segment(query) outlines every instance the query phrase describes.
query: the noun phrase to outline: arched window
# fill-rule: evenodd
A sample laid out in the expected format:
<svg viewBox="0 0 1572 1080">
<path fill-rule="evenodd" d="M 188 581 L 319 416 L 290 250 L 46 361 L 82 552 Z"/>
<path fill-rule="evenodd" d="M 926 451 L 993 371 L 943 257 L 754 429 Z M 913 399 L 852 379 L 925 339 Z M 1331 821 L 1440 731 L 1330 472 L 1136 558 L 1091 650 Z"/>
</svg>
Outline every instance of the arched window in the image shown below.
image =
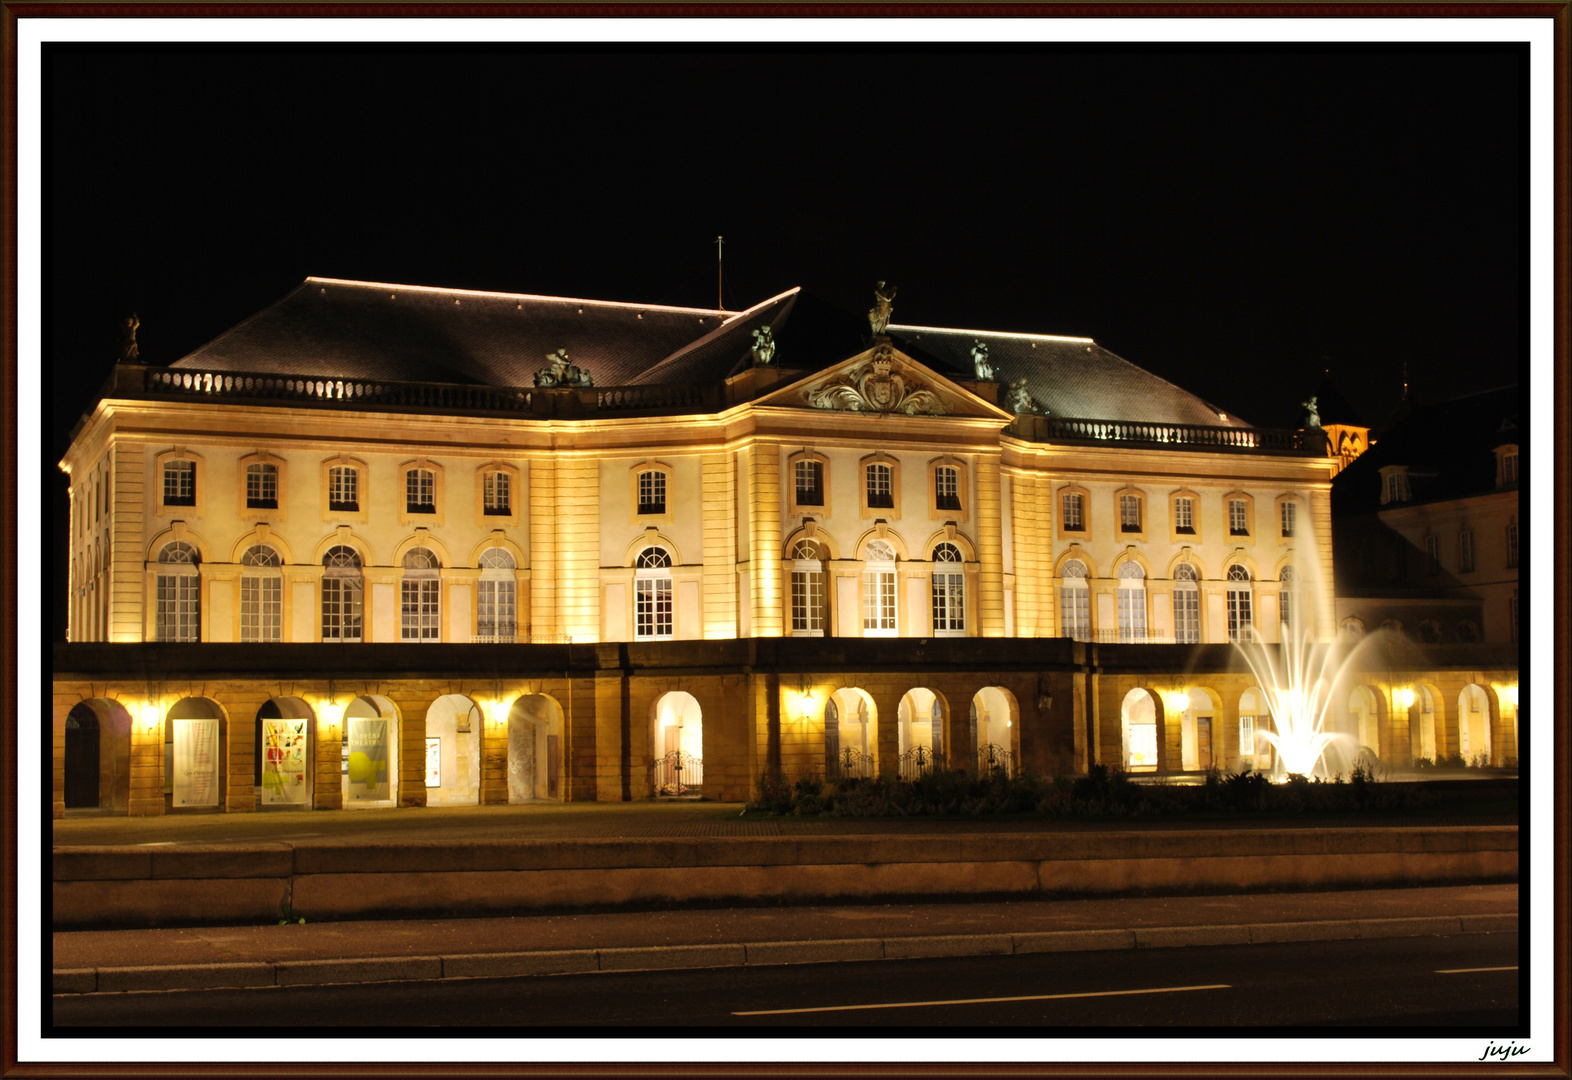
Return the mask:
<svg viewBox="0 0 1572 1080">
<path fill-rule="evenodd" d="M 1442 641 L 1443 634 L 1441 624 L 1435 619 L 1423 619 L 1419 624 L 1419 637 L 1422 642 L 1434 644 Z"/>
<path fill-rule="evenodd" d="M 932 596 L 933 630 L 934 636 L 965 636 L 965 580 L 962 565 L 964 561 L 962 553 L 956 545 L 949 543 L 939 543 L 933 550 Z"/>
<path fill-rule="evenodd" d="M 1251 579 L 1248 569 L 1240 564 L 1234 564 L 1227 569 L 1227 611 L 1229 640 L 1235 642 L 1253 640 L 1253 611 Z"/>
<path fill-rule="evenodd" d="M 1086 566 L 1078 560 L 1069 560 L 1063 565 L 1060 595 L 1061 627 L 1061 636 L 1083 641 L 1090 640 L 1089 592 Z"/>
<path fill-rule="evenodd" d="M 1192 564 L 1184 563 L 1174 568 L 1174 584 L 1172 594 L 1174 632 L 1176 643 L 1200 643 L 1198 574 Z"/>
<path fill-rule="evenodd" d="M 823 565 L 820 547 L 814 541 L 804 540 L 794 545 L 791 573 L 791 628 L 794 636 L 823 636 L 825 621 L 825 595 Z M 816 466 L 819 462 L 807 462 Z"/>
<path fill-rule="evenodd" d="M 872 540 L 867 545 L 864 558 L 865 566 L 863 577 L 863 633 L 864 637 L 897 636 L 897 624 L 895 552 L 893 546 L 884 540 Z M 884 466 L 870 466 L 870 478 L 874 468 L 888 468 Z"/>
<path fill-rule="evenodd" d="M 330 549 L 323 559 L 324 568 L 322 580 L 322 639 L 324 643 L 353 643 L 362 641 L 363 580 L 360 556 L 353 548 L 340 545 Z"/>
<path fill-rule="evenodd" d="M 1143 642 L 1146 637 L 1146 598 L 1143 569 L 1138 563 L 1127 561 L 1118 568 L 1119 585 L 1117 593 L 1119 641 L 1127 642 Z"/>
<path fill-rule="evenodd" d="M 257 545 L 248 549 L 242 557 L 241 598 L 241 642 L 280 642 L 282 638 L 282 591 L 281 558 L 273 548 L 265 545 Z"/>
<path fill-rule="evenodd" d="M 1457 641 L 1464 643 L 1473 643 L 1480 641 L 1480 633 L 1478 625 L 1469 619 L 1458 622 L 1456 633 Z"/>
<path fill-rule="evenodd" d="M 1279 612 L 1280 622 L 1285 630 L 1285 637 L 1297 629 L 1296 619 L 1300 617 L 1297 578 L 1296 570 L 1291 566 L 1285 566 L 1280 574 Z M 1293 504 L 1283 503 L 1285 507 Z"/>
<path fill-rule="evenodd" d="M 193 546 L 180 540 L 166 545 L 159 553 L 155 585 L 156 597 L 155 620 L 156 639 L 160 641 L 195 642 L 200 640 L 200 555 Z"/>
<path fill-rule="evenodd" d="M 515 641 L 516 629 L 516 564 L 514 558 L 505 548 L 492 547 L 483 552 L 479 561 L 477 642 L 486 643 L 511 643 Z M 506 474 L 493 474 L 487 476 L 503 476 L 506 480 Z"/>
<path fill-rule="evenodd" d="M 1365 625 L 1361 619 L 1351 616 L 1341 621 L 1340 630 L 1343 639 L 1349 641 L 1357 641 L 1363 638 L 1365 631 Z"/>
<path fill-rule="evenodd" d="M 673 636 L 673 597 L 670 554 L 663 548 L 651 546 L 642 550 L 636 560 L 635 593 L 635 638 L 641 640 L 670 640 Z"/>
<path fill-rule="evenodd" d="M 440 642 L 440 563 L 435 554 L 426 548 L 416 547 L 407 552 L 403 559 L 403 577 L 401 583 L 401 639 L 406 642 Z"/>
<path fill-rule="evenodd" d="M 246 508 L 276 509 L 278 505 L 278 470 L 275 465 L 263 463 L 254 463 L 246 466 Z"/>
</svg>

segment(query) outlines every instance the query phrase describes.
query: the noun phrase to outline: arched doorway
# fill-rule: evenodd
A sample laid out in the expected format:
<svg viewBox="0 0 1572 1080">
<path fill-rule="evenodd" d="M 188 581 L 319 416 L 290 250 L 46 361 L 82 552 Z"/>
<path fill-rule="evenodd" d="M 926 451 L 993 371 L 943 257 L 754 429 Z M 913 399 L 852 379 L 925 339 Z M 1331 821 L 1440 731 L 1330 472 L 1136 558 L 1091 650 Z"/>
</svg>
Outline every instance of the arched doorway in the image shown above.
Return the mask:
<svg viewBox="0 0 1572 1080">
<path fill-rule="evenodd" d="M 508 714 L 507 801 L 511 804 L 550 799 L 560 800 L 560 746 L 562 727 L 562 711 L 554 699 L 546 695 L 536 694 L 519 697 L 514 701 Z"/>
<path fill-rule="evenodd" d="M 877 734 L 876 709 L 870 694 L 860 688 L 846 687 L 833 691 L 825 707 L 826 755 L 826 775 L 832 778 L 847 779 L 871 778 L 877 775 Z"/>
<path fill-rule="evenodd" d="M 1002 687 L 991 686 L 980 689 L 973 697 L 970 707 L 971 739 L 976 776 L 984 776 L 1002 772 L 1007 776 L 1015 776 L 1018 761 L 1019 705 L 1012 692 Z"/>
<path fill-rule="evenodd" d="M 1216 719 L 1221 713 L 1218 695 L 1206 687 L 1192 687 L 1177 693 L 1172 704 L 1180 711 L 1181 752 L 1181 768 L 1185 771 L 1208 771 L 1222 759 L 1219 734 L 1216 728 Z"/>
<path fill-rule="evenodd" d="M 428 711 L 425 722 L 427 806 L 479 806 L 481 773 L 480 738 L 484 718 L 478 704 L 468 696 L 452 694 L 437 698 Z"/>
<path fill-rule="evenodd" d="M 944 757 L 943 729 L 946 707 L 943 697 L 923 686 L 908 690 L 899 703 L 897 713 L 898 775 L 903 779 L 911 780 L 933 772 Z"/>
<path fill-rule="evenodd" d="M 189 697 L 178 700 L 166 713 L 165 734 L 165 783 L 166 805 L 169 809 L 216 809 L 221 806 L 226 792 L 227 779 L 222 750 L 225 744 L 226 728 L 225 714 L 216 701 L 200 697 Z"/>
<path fill-rule="evenodd" d="M 256 715 L 254 779 L 258 809 L 311 809 L 314 786 L 313 756 L 315 751 L 314 713 L 304 700 L 295 697 L 271 698 L 261 706 Z"/>
<path fill-rule="evenodd" d="M 342 807 L 391 807 L 396 805 L 398 762 L 397 711 L 389 699 L 374 695 L 359 696 L 345 707 L 342 726 L 341 763 Z"/>
<path fill-rule="evenodd" d="M 100 805 L 100 748 L 101 736 L 99 720 L 93 709 L 85 703 L 79 703 L 70 710 L 66 720 L 65 754 L 64 804 L 67 809 L 96 808 Z"/>
<path fill-rule="evenodd" d="M 1472 683 L 1465 687 L 1459 696 L 1459 752 L 1464 762 L 1470 765 L 1487 765 L 1492 763 L 1491 712 L 1489 697 L 1483 687 Z"/>
<path fill-rule="evenodd" d="M 1379 727 L 1379 706 L 1374 690 L 1365 686 L 1357 686 L 1351 691 L 1348 704 L 1350 733 L 1353 737 L 1357 748 L 1355 756 L 1356 760 L 1371 756 L 1379 760 L 1381 747 Z"/>
<path fill-rule="evenodd" d="M 654 796 L 675 797 L 698 797 L 703 783 L 703 736 L 702 711 L 696 699 L 685 691 L 671 691 L 658 698 L 652 707 L 652 733 L 651 788 Z"/>
<path fill-rule="evenodd" d="M 1121 764 L 1127 772 L 1155 772 L 1158 766 L 1158 737 L 1157 704 L 1152 693 L 1146 689 L 1138 688 L 1127 692 L 1121 704 Z"/>
<path fill-rule="evenodd" d="M 1423 757 L 1433 764 L 1441 753 L 1439 737 L 1444 731 L 1441 721 L 1439 695 L 1424 684 L 1416 686 L 1416 704 L 1419 710 L 1418 722 L 1415 726 L 1417 743 L 1415 758 Z"/>
</svg>

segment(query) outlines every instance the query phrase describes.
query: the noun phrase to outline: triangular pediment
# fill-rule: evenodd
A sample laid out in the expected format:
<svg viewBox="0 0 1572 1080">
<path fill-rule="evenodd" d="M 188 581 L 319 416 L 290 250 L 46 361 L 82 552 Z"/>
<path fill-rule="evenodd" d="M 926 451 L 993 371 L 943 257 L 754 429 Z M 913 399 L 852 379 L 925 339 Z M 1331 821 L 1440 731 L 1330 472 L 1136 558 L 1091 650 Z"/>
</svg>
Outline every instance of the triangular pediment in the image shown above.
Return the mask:
<svg viewBox="0 0 1572 1080">
<path fill-rule="evenodd" d="M 960 384 L 922 364 L 888 342 L 880 342 L 868 350 L 769 392 L 754 403 L 759 406 L 787 407 L 881 415 L 988 417 L 1008 421 L 1012 415 Z"/>
</svg>

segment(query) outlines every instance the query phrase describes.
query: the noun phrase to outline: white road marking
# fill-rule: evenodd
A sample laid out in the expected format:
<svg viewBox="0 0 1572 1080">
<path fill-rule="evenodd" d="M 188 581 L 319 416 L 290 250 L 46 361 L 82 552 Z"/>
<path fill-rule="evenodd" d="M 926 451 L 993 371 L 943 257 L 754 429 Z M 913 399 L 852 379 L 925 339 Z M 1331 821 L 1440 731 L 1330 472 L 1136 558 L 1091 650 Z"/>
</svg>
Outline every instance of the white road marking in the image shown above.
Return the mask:
<svg viewBox="0 0 1572 1080">
<path fill-rule="evenodd" d="M 734 1016 L 756 1016 L 917 1007 L 1065 999 L 1151 994 L 1232 988 L 1228 983 L 1203 985 L 1111 991 L 944 1000 L 847 1005 L 733 1012 Z"/>
<path fill-rule="evenodd" d="M 165 842 L 149 842 L 136 845 L 137 846 L 170 846 L 177 842 L 171 841 L 167 841 Z"/>
<path fill-rule="evenodd" d="M 1462 969 L 1438 969 L 1435 973 L 1444 974 L 1470 973 L 1481 972 L 1506 971 L 1514 971 L 1519 969 L 1517 965 L 1510 966 L 1490 967 L 1485 967 Z"/>
</svg>

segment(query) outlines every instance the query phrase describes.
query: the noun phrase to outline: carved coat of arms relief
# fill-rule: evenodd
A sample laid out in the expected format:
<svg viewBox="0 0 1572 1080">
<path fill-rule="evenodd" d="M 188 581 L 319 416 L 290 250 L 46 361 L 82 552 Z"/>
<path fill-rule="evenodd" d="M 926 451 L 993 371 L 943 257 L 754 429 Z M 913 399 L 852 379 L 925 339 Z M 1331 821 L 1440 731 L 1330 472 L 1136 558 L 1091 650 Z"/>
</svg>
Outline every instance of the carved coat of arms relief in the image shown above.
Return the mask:
<svg viewBox="0 0 1572 1080">
<path fill-rule="evenodd" d="M 942 415 L 947 411 L 939 396 L 915 380 L 909 380 L 893 367 L 890 347 L 886 345 L 879 348 L 867 363 L 804 389 L 803 396 L 810 406 L 821 409 L 860 412 Z"/>
</svg>

